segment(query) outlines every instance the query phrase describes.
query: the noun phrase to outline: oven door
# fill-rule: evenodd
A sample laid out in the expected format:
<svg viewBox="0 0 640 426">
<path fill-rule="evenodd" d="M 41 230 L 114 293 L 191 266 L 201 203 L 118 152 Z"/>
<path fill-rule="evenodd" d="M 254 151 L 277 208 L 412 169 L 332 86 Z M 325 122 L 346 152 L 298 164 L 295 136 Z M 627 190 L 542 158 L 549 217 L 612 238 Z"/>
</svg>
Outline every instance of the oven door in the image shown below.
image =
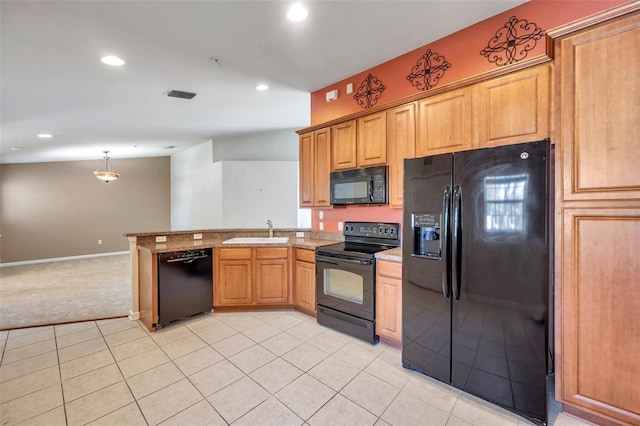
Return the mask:
<svg viewBox="0 0 640 426">
<path fill-rule="evenodd" d="M 318 304 L 332 309 L 370 321 L 374 321 L 375 317 L 374 311 L 375 305 L 375 265 L 373 259 L 358 259 L 316 254 L 316 298 Z"/>
</svg>

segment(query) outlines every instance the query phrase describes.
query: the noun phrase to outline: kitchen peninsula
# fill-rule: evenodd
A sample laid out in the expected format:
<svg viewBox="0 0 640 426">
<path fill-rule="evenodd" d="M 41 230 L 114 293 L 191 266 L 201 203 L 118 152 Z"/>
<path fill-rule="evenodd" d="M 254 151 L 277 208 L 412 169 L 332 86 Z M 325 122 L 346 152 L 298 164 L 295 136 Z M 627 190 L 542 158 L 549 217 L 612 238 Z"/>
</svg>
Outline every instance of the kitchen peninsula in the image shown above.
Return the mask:
<svg viewBox="0 0 640 426">
<path fill-rule="evenodd" d="M 233 238 L 266 237 L 267 231 L 260 229 L 220 229 L 212 230 L 168 231 L 125 234 L 130 243 L 132 282 L 132 308 L 130 312 L 130 319 L 139 319 L 151 332 L 157 328 L 158 312 L 158 254 L 213 248 L 213 271 L 214 305 L 217 310 L 297 309 L 313 315 L 315 310 L 315 266 L 315 248 L 343 240 L 342 234 L 312 232 L 307 229 L 274 229 L 274 237 L 289 237 L 286 243 L 277 242 L 229 244 L 224 242 Z"/>
</svg>

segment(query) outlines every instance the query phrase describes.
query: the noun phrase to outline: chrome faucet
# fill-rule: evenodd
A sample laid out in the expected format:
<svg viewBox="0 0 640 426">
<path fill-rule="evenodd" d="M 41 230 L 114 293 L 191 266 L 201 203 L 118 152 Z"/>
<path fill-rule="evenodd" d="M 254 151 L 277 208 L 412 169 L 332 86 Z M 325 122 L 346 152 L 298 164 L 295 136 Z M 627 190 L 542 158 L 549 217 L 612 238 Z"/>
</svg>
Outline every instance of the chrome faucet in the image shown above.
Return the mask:
<svg viewBox="0 0 640 426">
<path fill-rule="evenodd" d="M 269 238 L 273 238 L 273 225 L 271 219 L 267 220 L 267 223 L 269 231 Z"/>
</svg>

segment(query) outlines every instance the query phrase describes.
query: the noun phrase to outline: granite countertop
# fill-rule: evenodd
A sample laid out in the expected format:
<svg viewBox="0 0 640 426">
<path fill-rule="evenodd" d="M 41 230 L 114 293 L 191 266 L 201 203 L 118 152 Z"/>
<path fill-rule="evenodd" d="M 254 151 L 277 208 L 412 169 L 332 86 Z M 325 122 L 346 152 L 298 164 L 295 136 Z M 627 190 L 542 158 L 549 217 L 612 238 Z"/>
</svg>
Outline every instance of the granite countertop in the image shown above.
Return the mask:
<svg viewBox="0 0 640 426">
<path fill-rule="evenodd" d="M 402 247 L 395 248 L 379 252 L 375 254 L 376 259 L 385 260 L 391 261 L 402 262 Z"/>
<path fill-rule="evenodd" d="M 307 238 L 302 238 L 290 237 L 287 243 L 277 244 L 268 243 L 264 244 L 224 244 L 223 242 L 230 237 L 225 237 L 221 238 L 207 238 L 200 240 L 169 241 L 162 243 L 157 243 L 153 242 L 142 244 L 138 244 L 137 248 L 148 251 L 154 254 L 176 251 L 201 249 L 202 248 L 216 248 L 223 247 L 227 248 L 248 247 L 290 247 L 315 250 L 317 247 L 336 243 L 336 240 Z"/>
<path fill-rule="evenodd" d="M 162 235 L 166 236 L 177 235 L 187 235 L 195 233 L 200 233 L 204 234 L 209 233 L 240 234 L 247 233 L 266 232 L 268 228 L 266 226 L 262 228 L 230 228 L 208 229 L 181 230 L 175 231 L 164 230 L 164 231 L 130 233 L 122 234 L 126 237 L 138 237 Z M 273 228 L 278 232 L 310 232 L 311 230 L 307 228 Z"/>
</svg>

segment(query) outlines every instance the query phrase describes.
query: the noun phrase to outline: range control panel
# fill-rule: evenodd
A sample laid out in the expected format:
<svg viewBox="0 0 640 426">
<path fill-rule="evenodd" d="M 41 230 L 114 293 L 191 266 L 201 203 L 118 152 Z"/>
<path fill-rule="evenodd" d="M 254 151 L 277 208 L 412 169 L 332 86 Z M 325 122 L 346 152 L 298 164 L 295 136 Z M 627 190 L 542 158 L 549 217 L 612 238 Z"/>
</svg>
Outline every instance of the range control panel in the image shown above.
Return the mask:
<svg viewBox="0 0 640 426">
<path fill-rule="evenodd" d="M 203 258 L 208 256 L 212 256 L 212 248 L 204 248 L 205 249 L 179 251 L 158 254 L 161 261 L 170 262 L 185 260 L 196 259 Z"/>
<path fill-rule="evenodd" d="M 363 237 L 392 239 L 396 240 L 399 239 L 399 231 L 400 225 L 396 223 L 360 222 L 345 222 L 343 232 L 345 236 Z"/>
</svg>

